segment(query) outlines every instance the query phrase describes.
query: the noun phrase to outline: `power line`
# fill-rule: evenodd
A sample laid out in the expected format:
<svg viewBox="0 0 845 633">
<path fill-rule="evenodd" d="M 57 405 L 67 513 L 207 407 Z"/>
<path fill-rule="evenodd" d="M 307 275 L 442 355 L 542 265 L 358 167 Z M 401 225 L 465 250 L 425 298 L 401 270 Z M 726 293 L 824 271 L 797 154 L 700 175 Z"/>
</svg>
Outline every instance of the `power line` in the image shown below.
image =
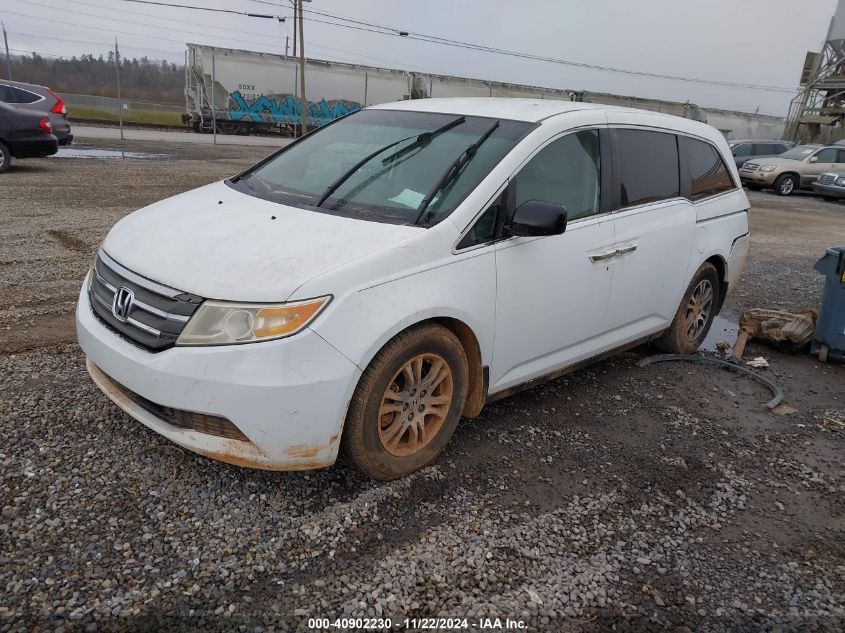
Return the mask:
<svg viewBox="0 0 845 633">
<path fill-rule="evenodd" d="M 162 6 L 166 7 L 187 9 L 230 14 L 243 15 L 249 17 L 277 19 L 280 21 L 284 21 L 283 17 L 275 15 L 261 14 L 249 12 L 244 12 L 227 9 L 212 8 L 154 1 L 155 0 L 119 0 L 126 2 L 131 2 L 140 4 Z"/>
<path fill-rule="evenodd" d="M 87 2 L 80 0 L 73 0 L 73 5 L 85 5 L 103 10 L 114 11 L 118 11 L 123 14 L 137 15 L 154 19 L 158 19 L 165 20 L 169 22 L 176 22 L 206 29 L 212 29 L 244 34 L 250 35 L 256 37 L 261 37 L 277 39 L 275 36 L 259 34 L 252 31 L 242 30 L 205 24 L 198 24 L 195 22 L 167 17 L 159 17 L 146 13 L 121 9 L 116 9 L 93 3 Z M 103 16 L 97 16 L 104 19 L 127 22 L 124 20 Z M 155 28 L 168 28 L 156 26 Z M 33 1 L 28 4 L 35 4 Z M 60 7 L 50 7 L 54 9 Z M 129 21 L 133 24 L 137 22 Z M 218 37 L 226 37 L 224 36 L 215 36 Z"/>
<path fill-rule="evenodd" d="M 42 22 L 48 22 L 58 24 L 65 27 L 72 26 L 102 32 L 103 28 L 61 20 L 57 20 L 3 9 L 2 12 L 9 14 L 33 19 Z M 153 39 L 185 45 L 185 41 L 165 37 L 135 33 L 108 28 L 109 32 L 142 39 Z M 242 40 L 238 38 L 230 38 L 223 36 L 214 36 L 208 35 L 208 37 L 216 37 L 233 41 L 254 44 L 253 41 Z M 151 26 L 158 28 L 156 24 Z M 103 18 L 107 20 L 112 18 Z M 50 36 L 41 36 L 49 38 Z M 202 35 L 200 34 L 191 34 L 194 35 Z"/>
<path fill-rule="evenodd" d="M 59 36 L 45 35 L 38 35 L 39 38 L 64 42 L 108 47 L 110 49 L 113 44 L 86 40 L 72 39 Z M 151 47 L 142 47 L 120 44 L 124 48 L 141 51 L 153 51 L 161 53 L 165 53 L 175 55 L 183 55 L 185 51 L 176 51 L 164 49 L 159 49 Z M 24 33 L 13 31 L 8 32 L 23 37 L 32 37 L 32 33 Z M 29 53 L 36 52 L 42 54 L 38 51 L 26 50 L 22 52 Z"/>
<path fill-rule="evenodd" d="M 334 26 L 362 31 L 466 49 L 520 58 L 559 64 L 571 67 L 666 80 L 726 87 L 742 88 L 793 94 L 795 89 L 775 86 L 685 77 L 666 74 L 638 71 L 550 57 L 478 44 L 410 31 L 401 30 L 391 27 L 345 17 L 306 7 L 304 12 L 343 21 L 351 24 L 342 24 L 306 17 L 305 19 Z M 249 0 L 263 4 L 273 4 L 264 0 Z"/>
<path fill-rule="evenodd" d="M 141 22 L 133 20 L 128 20 L 81 11 L 75 10 L 70 15 L 76 15 L 92 17 L 104 20 L 129 24 L 144 26 L 187 34 L 192 36 L 201 35 L 193 31 L 189 31 L 182 29 L 157 25 L 146 22 Z M 67 10 L 56 6 L 45 4 L 32 0 L 28 0 L 26 4 L 43 7 L 53 10 L 57 10 L 67 11 Z M 215 34 L 209 36 L 238 42 L 253 43 L 253 40 L 247 40 Z M 89 4 L 89 6 L 99 7 L 99 5 L 90 5 L 90 3 L 80 2 L 77 4 Z M 259 35 L 262 37 L 273 37 L 268 35 Z"/>
</svg>

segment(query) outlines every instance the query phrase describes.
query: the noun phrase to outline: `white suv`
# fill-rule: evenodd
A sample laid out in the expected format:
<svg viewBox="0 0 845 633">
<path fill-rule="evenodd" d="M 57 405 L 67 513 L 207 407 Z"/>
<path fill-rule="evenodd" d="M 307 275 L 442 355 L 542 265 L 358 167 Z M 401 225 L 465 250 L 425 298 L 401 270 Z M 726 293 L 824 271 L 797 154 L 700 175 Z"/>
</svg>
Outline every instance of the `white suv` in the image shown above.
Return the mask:
<svg viewBox="0 0 845 633">
<path fill-rule="evenodd" d="M 381 105 L 344 117 L 299 140 L 240 175 L 158 203 L 125 217 L 110 231 L 82 288 L 77 313 L 78 336 L 94 380 L 110 398 L 140 422 L 186 448 L 233 464 L 275 470 L 309 469 L 332 465 L 341 445 L 357 467 L 378 480 L 400 477 L 427 464 L 443 450 L 461 417 L 477 417 L 485 403 L 648 339 L 667 351 L 694 353 L 742 270 L 748 247 L 747 201 L 727 144 L 719 132 L 701 123 L 656 113 L 562 101 L 505 99 L 429 99 Z"/>
</svg>

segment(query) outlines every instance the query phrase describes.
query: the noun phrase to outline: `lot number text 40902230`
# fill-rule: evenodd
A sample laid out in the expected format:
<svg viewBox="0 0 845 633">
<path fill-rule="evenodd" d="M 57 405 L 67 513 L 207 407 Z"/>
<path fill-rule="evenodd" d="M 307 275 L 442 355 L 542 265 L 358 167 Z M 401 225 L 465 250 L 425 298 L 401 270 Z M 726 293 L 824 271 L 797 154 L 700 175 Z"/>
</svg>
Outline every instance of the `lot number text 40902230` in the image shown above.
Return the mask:
<svg viewBox="0 0 845 633">
<path fill-rule="evenodd" d="M 393 629 L 395 624 L 397 629 L 428 630 L 527 630 L 526 622 L 519 620 L 492 618 L 480 618 L 471 621 L 467 618 L 420 617 L 422 618 L 402 618 L 394 620 L 390 618 L 308 618 L 308 629 L 327 630 L 362 630 L 389 631 Z"/>
</svg>

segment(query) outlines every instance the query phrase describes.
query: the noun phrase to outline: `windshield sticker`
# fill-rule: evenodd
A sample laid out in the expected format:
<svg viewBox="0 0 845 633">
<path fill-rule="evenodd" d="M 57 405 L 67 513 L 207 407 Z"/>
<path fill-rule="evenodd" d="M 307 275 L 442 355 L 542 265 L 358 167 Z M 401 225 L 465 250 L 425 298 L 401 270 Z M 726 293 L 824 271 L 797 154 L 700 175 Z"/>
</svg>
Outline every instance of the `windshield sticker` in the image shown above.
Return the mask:
<svg viewBox="0 0 845 633">
<path fill-rule="evenodd" d="M 394 197 L 389 199 L 391 201 L 408 207 L 413 209 L 417 209 L 425 197 L 424 194 L 406 188 L 401 193 Z"/>
</svg>

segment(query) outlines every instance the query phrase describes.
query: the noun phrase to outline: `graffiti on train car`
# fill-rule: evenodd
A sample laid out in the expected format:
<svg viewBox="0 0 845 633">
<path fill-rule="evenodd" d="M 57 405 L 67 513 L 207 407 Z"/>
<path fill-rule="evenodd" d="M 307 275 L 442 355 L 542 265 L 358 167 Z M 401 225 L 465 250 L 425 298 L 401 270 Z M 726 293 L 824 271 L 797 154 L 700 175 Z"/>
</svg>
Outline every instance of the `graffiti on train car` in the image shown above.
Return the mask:
<svg viewBox="0 0 845 633">
<path fill-rule="evenodd" d="M 293 124 L 298 124 L 301 119 L 301 102 L 293 95 L 263 95 L 248 100 L 238 91 L 229 93 L 229 105 L 227 113 L 232 121 L 271 122 Z M 342 116 L 362 109 L 361 103 L 342 99 L 332 100 L 323 99 L 317 102 L 309 103 L 306 115 L 308 124 L 312 126 L 320 126 Z"/>
</svg>

